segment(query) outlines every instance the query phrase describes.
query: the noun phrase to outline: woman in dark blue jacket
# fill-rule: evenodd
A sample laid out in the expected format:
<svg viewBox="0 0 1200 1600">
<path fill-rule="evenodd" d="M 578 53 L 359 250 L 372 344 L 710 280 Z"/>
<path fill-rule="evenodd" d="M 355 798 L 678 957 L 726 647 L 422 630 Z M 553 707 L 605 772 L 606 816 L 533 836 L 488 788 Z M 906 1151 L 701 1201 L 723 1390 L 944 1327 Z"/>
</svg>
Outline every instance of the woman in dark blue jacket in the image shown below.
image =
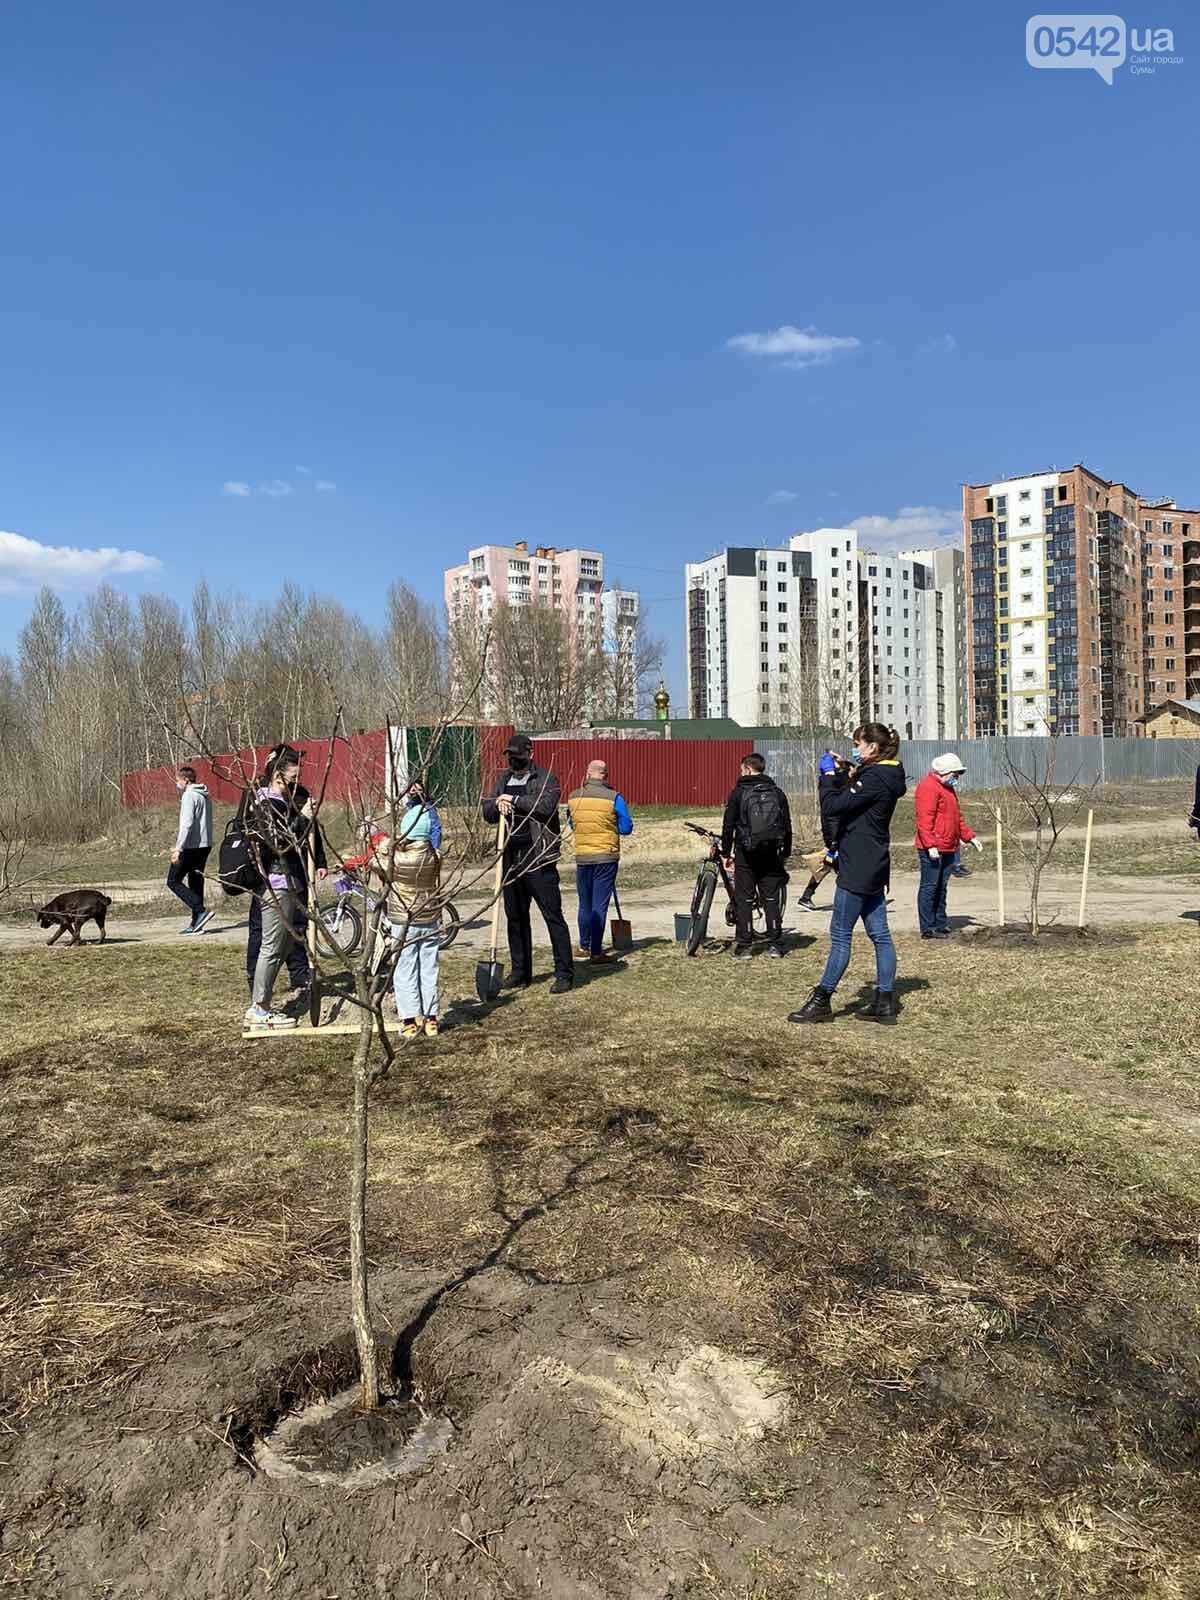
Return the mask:
<svg viewBox="0 0 1200 1600">
<path fill-rule="evenodd" d="M 855 730 L 856 761 L 821 779 L 820 794 L 822 825 L 830 825 L 836 836 L 837 886 L 830 929 L 831 949 L 822 979 L 804 1005 L 788 1017 L 792 1022 L 818 1022 L 832 1017 L 831 997 L 849 965 L 854 926 L 861 919 L 875 949 L 877 984 L 873 1001 L 857 1013 L 860 1019 L 894 1025 L 897 1015 L 895 992 L 896 956 L 887 920 L 886 892 L 890 879 L 890 824 L 894 808 L 906 789 L 905 774 L 898 758 L 899 736 L 881 723 L 868 723 Z"/>
</svg>

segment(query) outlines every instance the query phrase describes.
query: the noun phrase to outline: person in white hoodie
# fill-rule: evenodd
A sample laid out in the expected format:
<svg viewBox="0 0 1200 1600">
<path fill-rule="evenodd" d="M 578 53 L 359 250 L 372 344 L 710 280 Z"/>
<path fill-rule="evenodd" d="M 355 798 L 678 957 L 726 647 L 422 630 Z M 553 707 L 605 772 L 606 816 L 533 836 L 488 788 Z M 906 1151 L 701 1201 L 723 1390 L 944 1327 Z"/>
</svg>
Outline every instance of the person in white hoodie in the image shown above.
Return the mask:
<svg viewBox="0 0 1200 1600">
<path fill-rule="evenodd" d="M 180 812 L 178 832 L 166 881 L 167 887 L 183 902 L 190 912 L 190 923 L 179 931 L 185 935 L 198 933 L 216 913 L 204 906 L 204 871 L 212 843 L 212 802 L 206 786 L 198 781 L 195 768 L 182 765 L 177 771 L 176 787 L 180 793 Z"/>
</svg>

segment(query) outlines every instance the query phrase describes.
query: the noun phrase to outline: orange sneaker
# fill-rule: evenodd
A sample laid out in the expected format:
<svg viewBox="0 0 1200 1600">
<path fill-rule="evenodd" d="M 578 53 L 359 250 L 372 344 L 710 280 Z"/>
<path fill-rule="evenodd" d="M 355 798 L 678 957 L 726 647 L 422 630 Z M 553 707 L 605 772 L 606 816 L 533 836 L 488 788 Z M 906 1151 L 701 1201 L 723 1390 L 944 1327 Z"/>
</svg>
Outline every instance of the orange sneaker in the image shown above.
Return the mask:
<svg viewBox="0 0 1200 1600">
<path fill-rule="evenodd" d="M 439 1019 L 435 1016 L 429 1016 L 424 1021 L 424 1032 L 426 1037 L 437 1037 L 439 1034 Z"/>
</svg>

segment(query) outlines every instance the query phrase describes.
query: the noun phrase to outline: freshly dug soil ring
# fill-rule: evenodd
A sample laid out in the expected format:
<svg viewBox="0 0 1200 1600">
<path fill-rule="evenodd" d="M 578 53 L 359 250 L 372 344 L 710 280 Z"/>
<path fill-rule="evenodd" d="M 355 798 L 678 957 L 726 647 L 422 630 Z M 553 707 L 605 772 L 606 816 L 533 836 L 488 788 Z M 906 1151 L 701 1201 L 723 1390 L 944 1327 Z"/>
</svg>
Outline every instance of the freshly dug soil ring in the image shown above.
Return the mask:
<svg viewBox="0 0 1200 1600">
<path fill-rule="evenodd" d="M 1042 946 L 1060 951 L 1065 947 L 1085 946 L 1089 948 L 1123 946 L 1134 942 L 1130 934 L 1117 930 L 1054 925 L 1042 928 L 1035 939 L 1027 926 L 992 926 L 983 925 L 965 928 L 962 933 L 971 943 L 993 948 L 1015 948 L 1030 949 Z"/>
<path fill-rule="evenodd" d="M 357 1490 L 370 1488 L 416 1472 L 427 1460 L 448 1450 L 454 1428 L 447 1417 L 428 1414 L 413 1402 L 385 1401 L 376 1412 L 362 1410 L 358 1385 L 327 1399 L 318 1399 L 284 1418 L 254 1449 L 254 1463 L 267 1477 L 302 1481 L 318 1486 Z"/>
</svg>

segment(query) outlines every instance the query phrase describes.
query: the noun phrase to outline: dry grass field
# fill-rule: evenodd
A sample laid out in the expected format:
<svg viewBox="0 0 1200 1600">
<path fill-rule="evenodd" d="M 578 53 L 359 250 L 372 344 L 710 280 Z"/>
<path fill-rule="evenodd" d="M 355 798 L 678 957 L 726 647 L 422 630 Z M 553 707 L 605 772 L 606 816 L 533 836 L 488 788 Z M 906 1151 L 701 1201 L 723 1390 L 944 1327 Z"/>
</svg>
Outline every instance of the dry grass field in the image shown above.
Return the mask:
<svg viewBox="0 0 1200 1600">
<path fill-rule="evenodd" d="M 1200 1322 L 1200 1064 L 1191 994 L 1197 932 L 1181 923 L 1035 951 L 899 940 L 903 1017 L 891 1031 L 852 1018 L 805 1032 L 783 1020 L 800 995 L 801 963 L 690 961 L 653 941 L 556 1000 L 543 983 L 484 1012 L 474 1003 L 469 955 L 447 957 L 448 1030 L 408 1048 L 377 1093 L 370 1198 L 377 1313 L 425 1395 L 454 1420 L 453 1446 L 411 1481 L 355 1497 L 267 1483 L 245 1464 L 254 1427 L 291 1398 L 345 1377 L 347 1040 L 242 1041 L 240 962 L 219 945 L 6 955 L 0 1046 L 0 1427 L 0 1581 L 8 1592 L 40 1596 L 531 1596 L 774 1597 L 1185 1600 L 1199 1591 Z M 719 1352 L 721 1426 L 689 1420 L 670 1385 L 697 1352 Z M 741 1425 L 730 1374 L 748 1370 L 773 1408 L 765 1432 Z M 841 997 L 847 1007 L 871 974 L 859 951 Z"/>
</svg>

